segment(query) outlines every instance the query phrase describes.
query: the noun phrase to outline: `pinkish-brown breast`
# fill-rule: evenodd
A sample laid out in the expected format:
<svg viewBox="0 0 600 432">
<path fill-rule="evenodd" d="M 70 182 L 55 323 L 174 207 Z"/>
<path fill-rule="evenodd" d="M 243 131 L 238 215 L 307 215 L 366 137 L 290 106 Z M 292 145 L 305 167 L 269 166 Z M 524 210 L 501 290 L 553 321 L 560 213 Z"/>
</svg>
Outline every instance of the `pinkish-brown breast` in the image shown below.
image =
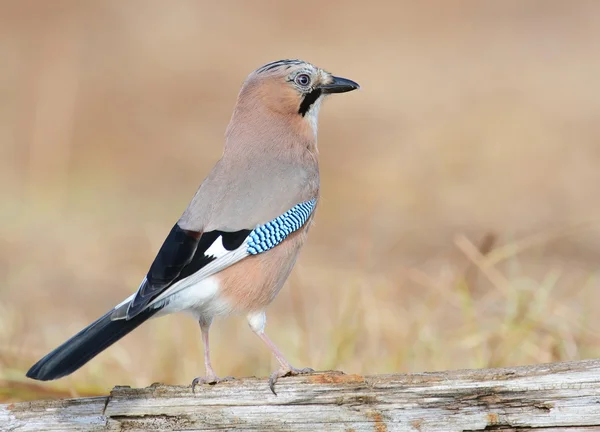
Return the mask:
<svg viewBox="0 0 600 432">
<path fill-rule="evenodd" d="M 294 266 L 298 253 L 306 238 L 313 216 L 311 216 L 302 228 L 289 236 L 284 242 L 272 249 L 263 253 L 246 258 L 221 272 L 217 275 L 220 285 L 220 297 L 232 306 L 232 312 L 249 312 L 262 310 L 272 301 L 282 287 Z"/>
</svg>

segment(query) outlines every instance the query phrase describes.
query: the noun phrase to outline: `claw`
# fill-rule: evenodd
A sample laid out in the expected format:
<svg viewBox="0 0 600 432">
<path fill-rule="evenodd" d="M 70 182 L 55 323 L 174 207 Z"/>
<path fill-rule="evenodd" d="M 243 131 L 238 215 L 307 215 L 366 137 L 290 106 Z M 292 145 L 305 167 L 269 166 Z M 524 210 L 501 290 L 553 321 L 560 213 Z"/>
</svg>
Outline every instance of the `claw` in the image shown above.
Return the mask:
<svg viewBox="0 0 600 432">
<path fill-rule="evenodd" d="M 231 376 L 225 377 L 226 378 L 221 378 L 215 375 L 210 376 L 202 377 L 197 377 L 193 379 L 192 384 L 192 391 L 195 395 L 195 388 L 197 385 L 201 385 L 205 384 L 214 385 L 218 383 L 235 380 L 235 378 Z"/>
<path fill-rule="evenodd" d="M 269 387 L 273 394 L 277 397 L 277 393 L 275 391 L 275 385 L 279 378 L 281 378 L 289 376 L 293 376 L 303 374 L 309 374 L 315 371 L 311 368 L 298 369 L 290 366 L 289 368 L 281 368 L 272 373 L 269 378 Z"/>
</svg>

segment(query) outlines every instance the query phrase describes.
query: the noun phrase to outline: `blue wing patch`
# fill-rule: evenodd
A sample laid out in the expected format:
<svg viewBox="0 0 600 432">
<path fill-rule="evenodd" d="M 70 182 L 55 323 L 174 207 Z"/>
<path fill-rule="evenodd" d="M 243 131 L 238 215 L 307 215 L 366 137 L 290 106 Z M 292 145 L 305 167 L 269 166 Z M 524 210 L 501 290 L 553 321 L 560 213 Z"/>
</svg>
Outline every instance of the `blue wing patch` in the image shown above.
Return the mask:
<svg viewBox="0 0 600 432">
<path fill-rule="evenodd" d="M 316 206 L 316 198 L 308 201 L 298 204 L 283 214 L 265 224 L 257 226 L 248 236 L 248 242 L 247 253 L 255 255 L 271 249 L 276 246 L 292 233 L 300 228 L 306 222 Z"/>
</svg>

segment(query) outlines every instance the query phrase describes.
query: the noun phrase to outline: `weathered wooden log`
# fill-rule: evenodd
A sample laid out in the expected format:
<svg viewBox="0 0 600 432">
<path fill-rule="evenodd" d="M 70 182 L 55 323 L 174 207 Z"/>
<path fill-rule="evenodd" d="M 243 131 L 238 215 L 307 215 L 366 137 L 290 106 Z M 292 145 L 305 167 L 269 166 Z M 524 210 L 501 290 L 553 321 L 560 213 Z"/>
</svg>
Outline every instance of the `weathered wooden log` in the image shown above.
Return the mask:
<svg viewBox="0 0 600 432">
<path fill-rule="evenodd" d="M 509 368 L 395 375 L 363 376 L 329 372 L 281 379 L 277 385 L 278 396 L 272 394 L 265 379 L 248 378 L 198 388 L 194 395 L 189 387 L 175 387 L 156 384 L 143 389 L 116 387 L 108 397 L 50 400 L 0 405 L 0 431 L 118 431 L 193 430 L 348 431 L 503 431 L 600 431 L 600 361 L 591 360 Z"/>
</svg>

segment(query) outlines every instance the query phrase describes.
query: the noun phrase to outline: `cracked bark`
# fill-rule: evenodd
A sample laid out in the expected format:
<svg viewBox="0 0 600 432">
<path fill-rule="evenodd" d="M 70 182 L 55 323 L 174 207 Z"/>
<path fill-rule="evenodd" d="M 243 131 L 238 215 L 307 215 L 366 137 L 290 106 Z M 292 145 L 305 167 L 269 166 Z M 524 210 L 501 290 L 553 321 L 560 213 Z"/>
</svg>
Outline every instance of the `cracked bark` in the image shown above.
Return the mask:
<svg viewBox="0 0 600 432">
<path fill-rule="evenodd" d="M 143 389 L 116 387 L 108 397 L 40 401 L 0 405 L 0 431 L 51 431 L 198 430 L 343 431 L 417 431 L 464 432 L 485 431 L 586 432 L 600 430 L 600 361 L 592 360 L 498 369 L 456 371 L 399 375 L 362 376 L 328 372 L 282 379 L 278 384 L 278 396 L 271 394 L 266 379 L 249 378 L 198 388 L 196 395 L 192 394 L 190 387 L 174 387 L 157 384 Z"/>
</svg>

